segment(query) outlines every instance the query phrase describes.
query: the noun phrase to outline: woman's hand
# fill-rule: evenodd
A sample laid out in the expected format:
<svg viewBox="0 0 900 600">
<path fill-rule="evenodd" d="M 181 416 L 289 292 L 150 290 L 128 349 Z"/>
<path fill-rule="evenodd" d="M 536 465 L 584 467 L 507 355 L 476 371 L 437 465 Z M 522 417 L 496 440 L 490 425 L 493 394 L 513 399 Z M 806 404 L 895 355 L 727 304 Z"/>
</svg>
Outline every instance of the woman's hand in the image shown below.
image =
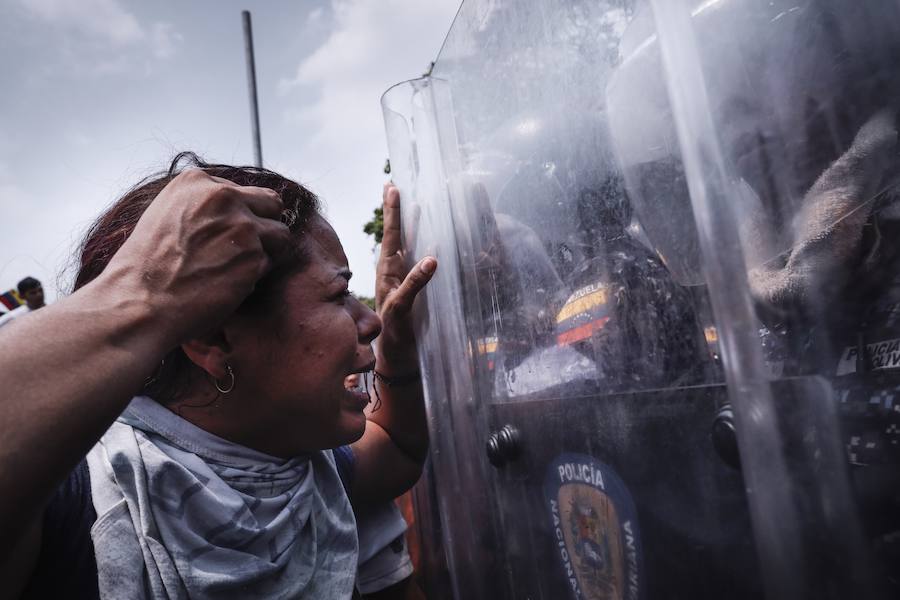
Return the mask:
<svg viewBox="0 0 900 600">
<path fill-rule="evenodd" d="M 385 379 L 376 377 L 374 384 L 381 400 L 380 407 L 367 415 L 368 421 L 363 437 L 351 446 L 357 461 L 351 495 L 354 502 L 360 505 L 391 500 L 409 489 L 419 478 L 428 447 L 428 435 L 421 382 L 406 377 L 417 373 L 418 363 L 411 313 L 415 298 L 430 280 L 437 267 L 436 259 L 429 256 L 419 261 L 411 270 L 407 270 L 401 242 L 400 192 L 391 184 L 385 184 L 383 198 L 384 230 L 376 277 L 376 306 L 383 323 L 382 332 L 376 341 L 376 368 L 379 375 L 404 381 L 400 383 L 385 383 Z"/>
<path fill-rule="evenodd" d="M 213 177 L 200 170 L 189 170 L 180 174 L 163 189 L 144 212 L 131 235 L 111 260 L 100 279 L 111 286 L 110 290 L 123 296 L 145 299 L 152 311 L 165 316 L 164 329 L 172 344 L 186 337 L 204 333 L 233 312 L 252 291 L 256 283 L 270 268 L 274 257 L 289 241 L 289 230 L 279 219 L 284 206 L 276 191 L 265 188 L 238 185 L 224 179 Z"/>
<path fill-rule="evenodd" d="M 422 259 L 407 272 L 402 247 L 401 216 L 399 191 L 391 182 L 384 186 L 383 201 L 384 230 L 376 277 L 376 308 L 383 321 L 382 332 L 378 339 L 378 371 L 388 377 L 405 375 L 416 371 L 418 364 L 411 314 L 412 305 L 417 295 L 431 279 L 437 267 L 436 259 L 429 256 Z"/>
</svg>

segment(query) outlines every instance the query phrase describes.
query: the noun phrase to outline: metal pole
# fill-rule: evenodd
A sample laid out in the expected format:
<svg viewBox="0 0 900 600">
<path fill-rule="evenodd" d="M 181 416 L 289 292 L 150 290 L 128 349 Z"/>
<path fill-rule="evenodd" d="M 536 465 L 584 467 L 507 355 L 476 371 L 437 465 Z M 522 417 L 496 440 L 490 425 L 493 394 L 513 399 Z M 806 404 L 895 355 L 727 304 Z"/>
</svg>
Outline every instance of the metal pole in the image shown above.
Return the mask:
<svg viewBox="0 0 900 600">
<path fill-rule="evenodd" d="M 255 65 L 252 33 L 251 16 L 249 11 L 242 11 L 245 48 L 251 117 L 251 126 L 254 148 L 255 166 L 262 168 L 262 159 L 257 92 Z"/>
</svg>

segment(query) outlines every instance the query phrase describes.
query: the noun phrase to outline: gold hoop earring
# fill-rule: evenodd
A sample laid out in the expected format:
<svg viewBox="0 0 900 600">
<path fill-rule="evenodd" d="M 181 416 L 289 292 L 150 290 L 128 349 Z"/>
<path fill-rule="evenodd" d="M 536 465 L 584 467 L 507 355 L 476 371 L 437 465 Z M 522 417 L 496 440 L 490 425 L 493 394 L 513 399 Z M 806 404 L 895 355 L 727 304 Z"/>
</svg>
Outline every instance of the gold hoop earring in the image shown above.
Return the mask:
<svg viewBox="0 0 900 600">
<path fill-rule="evenodd" d="M 225 365 L 227 372 L 230 377 L 230 383 L 227 388 L 221 387 L 217 379 L 213 380 L 216 388 L 221 394 L 225 394 L 229 393 L 234 389 L 235 383 L 235 376 L 233 372 L 232 367 L 226 363 Z"/>
</svg>

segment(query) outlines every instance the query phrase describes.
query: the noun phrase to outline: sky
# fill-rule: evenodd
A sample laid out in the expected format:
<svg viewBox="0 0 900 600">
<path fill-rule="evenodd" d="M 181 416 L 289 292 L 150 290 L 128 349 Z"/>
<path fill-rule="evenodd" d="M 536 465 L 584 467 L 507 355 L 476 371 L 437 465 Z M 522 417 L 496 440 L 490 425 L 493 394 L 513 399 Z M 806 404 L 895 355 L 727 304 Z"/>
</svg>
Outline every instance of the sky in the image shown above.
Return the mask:
<svg viewBox="0 0 900 600">
<path fill-rule="evenodd" d="M 264 165 L 306 185 L 322 198 L 326 215 L 343 241 L 353 275 L 352 291 L 371 296 L 374 289 L 374 241 L 361 230 L 380 202 L 387 149 L 379 99 L 392 84 L 420 76 L 436 57 L 461 0 L 268 0 L 259 3 L 212 0 L 138 2 L 134 0 L 0 0 L 0 76 L 0 289 L 1 293 L 29 274 L 43 281 L 48 302 L 67 292 L 73 276 L 72 259 L 85 230 L 102 210 L 140 179 L 166 167 L 177 151 L 193 150 L 212 163 L 252 164 L 253 158 L 241 16 L 242 9 L 252 10 Z"/>
</svg>

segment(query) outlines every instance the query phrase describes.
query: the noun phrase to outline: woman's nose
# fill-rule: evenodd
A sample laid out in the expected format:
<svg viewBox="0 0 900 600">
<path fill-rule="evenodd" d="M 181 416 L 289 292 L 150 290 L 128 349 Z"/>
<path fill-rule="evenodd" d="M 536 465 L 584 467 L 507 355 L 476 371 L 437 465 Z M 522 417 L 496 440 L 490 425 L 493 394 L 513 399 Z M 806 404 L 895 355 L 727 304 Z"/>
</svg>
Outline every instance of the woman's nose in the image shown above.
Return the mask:
<svg viewBox="0 0 900 600">
<path fill-rule="evenodd" d="M 362 307 L 362 313 L 357 321 L 357 325 L 359 333 L 360 343 L 369 344 L 381 333 L 382 327 L 382 322 L 380 318 L 374 311 L 364 304 L 360 303 Z"/>
</svg>

